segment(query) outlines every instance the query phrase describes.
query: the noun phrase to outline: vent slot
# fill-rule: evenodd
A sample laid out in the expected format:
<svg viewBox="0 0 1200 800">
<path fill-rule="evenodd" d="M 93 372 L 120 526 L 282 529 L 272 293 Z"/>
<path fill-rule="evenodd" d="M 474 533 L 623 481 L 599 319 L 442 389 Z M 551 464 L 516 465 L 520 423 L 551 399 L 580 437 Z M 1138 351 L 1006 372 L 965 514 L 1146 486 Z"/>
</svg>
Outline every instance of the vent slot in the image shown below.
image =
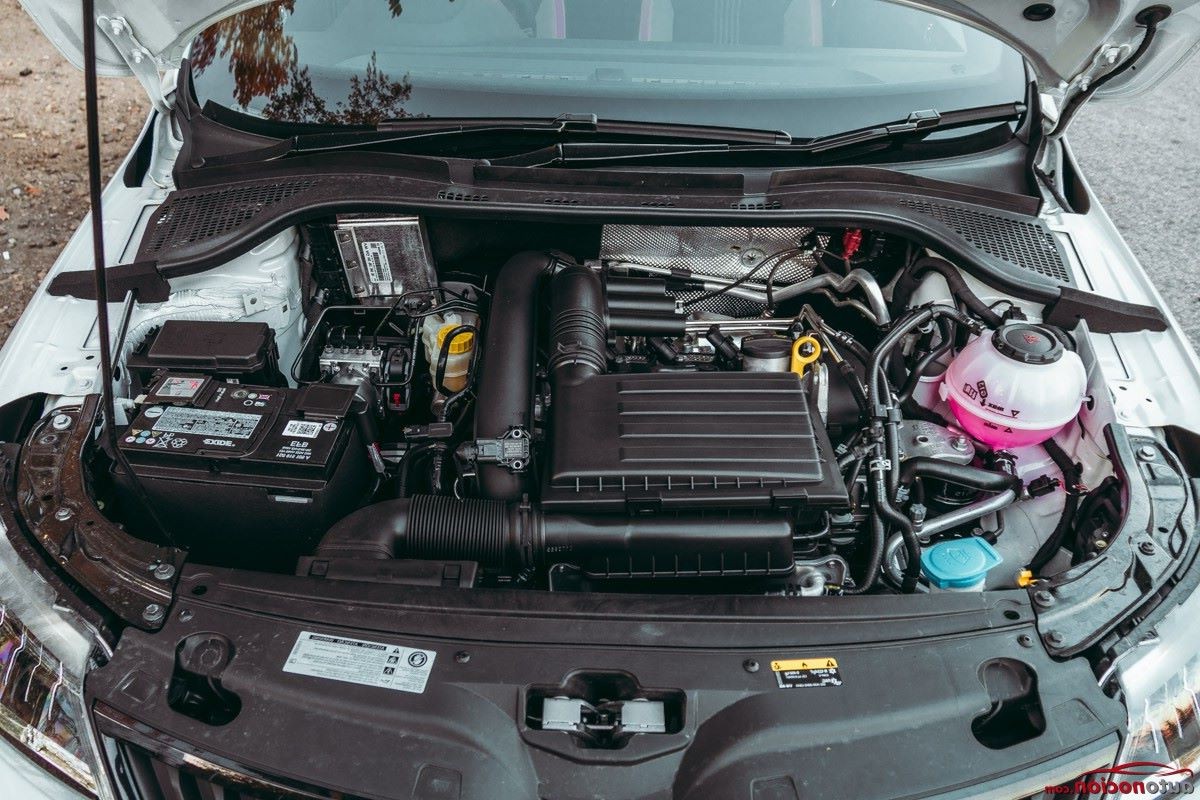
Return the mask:
<svg viewBox="0 0 1200 800">
<path fill-rule="evenodd" d="M 899 201 L 901 205 L 931 217 L 951 228 L 967 242 L 991 256 L 1060 283 L 1071 283 L 1070 275 L 1052 235 L 1037 224 L 980 211 L 921 200 L 906 198 Z"/>
<path fill-rule="evenodd" d="M 143 257 L 161 252 L 175 250 L 209 239 L 227 234 L 249 223 L 266 208 L 294 197 L 319 185 L 318 179 L 298 179 L 282 182 L 230 187 L 217 190 L 208 190 L 188 195 L 172 194 L 160 207 L 150 224 L 142 251 Z"/>
</svg>

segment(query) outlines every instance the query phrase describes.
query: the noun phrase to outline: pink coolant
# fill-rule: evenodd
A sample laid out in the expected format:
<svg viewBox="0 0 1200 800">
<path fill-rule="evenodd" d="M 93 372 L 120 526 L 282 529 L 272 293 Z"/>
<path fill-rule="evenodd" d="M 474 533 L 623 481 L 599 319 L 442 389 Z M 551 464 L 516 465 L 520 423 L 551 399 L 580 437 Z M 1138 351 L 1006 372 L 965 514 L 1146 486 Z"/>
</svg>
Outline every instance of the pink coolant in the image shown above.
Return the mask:
<svg viewBox="0 0 1200 800">
<path fill-rule="evenodd" d="M 980 336 L 968 343 L 948 367 L 940 392 L 962 429 L 975 439 L 995 449 L 1005 449 L 1038 444 L 1051 437 L 1077 416 L 1086 392 L 1086 373 L 1079 356 L 1064 347 L 1050 330 L 1030 323 L 1014 322 L 1003 326 L 990 335 Z"/>
</svg>

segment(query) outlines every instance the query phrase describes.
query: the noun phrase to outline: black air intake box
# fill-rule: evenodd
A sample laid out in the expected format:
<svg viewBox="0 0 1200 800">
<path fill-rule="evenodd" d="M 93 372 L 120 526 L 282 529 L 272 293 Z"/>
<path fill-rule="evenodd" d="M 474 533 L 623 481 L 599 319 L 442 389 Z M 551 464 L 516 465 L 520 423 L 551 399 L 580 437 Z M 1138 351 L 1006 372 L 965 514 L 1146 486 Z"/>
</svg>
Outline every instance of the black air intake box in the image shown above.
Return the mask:
<svg viewBox="0 0 1200 800">
<path fill-rule="evenodd" d="M 639 513 L 671 509 L 804 509 L 847 505 L 847 495 L 828 436 L 797 375 L 791 373 L 712 372 L 597 375 L 558 387 L 553 405 L 550 463 L 541 499 L 544 509 Z"/>
</svg>

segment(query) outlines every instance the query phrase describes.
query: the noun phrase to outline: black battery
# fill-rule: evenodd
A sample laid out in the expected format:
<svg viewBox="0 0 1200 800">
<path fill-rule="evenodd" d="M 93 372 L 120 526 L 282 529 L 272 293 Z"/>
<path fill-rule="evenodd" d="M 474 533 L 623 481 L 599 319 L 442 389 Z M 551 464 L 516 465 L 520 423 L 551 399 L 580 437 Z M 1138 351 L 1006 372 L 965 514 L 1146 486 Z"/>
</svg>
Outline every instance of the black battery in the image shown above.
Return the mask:
<svg viewBox="0 0 1200 800">
<path fill-rule="evenodd" d="M 308 552 L 328 527 L 366 500 L 373 486 L 373 474 L 352 414 L 356 396 L 352 388 L 318 383 L 299 389 L 229 383 L 203 374 L 165 373 L 149 387 L 118 443 L 158 515 L 174 541 L 207 563 L 238 565 L 270 560 L 289 570 L 297 555 Z M 117 483 L 131 489 L 130 480 L 117 469 Z"/>
<path fill-rule="evenodd" d="M 168 320 L 126 359 L 126 366 L 134 380 L 138 391 L 153 382 L 154 377 L 162 371 L 197 372 L 231 382 L 279 387 L 287 386 L 278 364 L 278 352 L 273 330 L 265 323 L 228 321 Z"/>
</svg>

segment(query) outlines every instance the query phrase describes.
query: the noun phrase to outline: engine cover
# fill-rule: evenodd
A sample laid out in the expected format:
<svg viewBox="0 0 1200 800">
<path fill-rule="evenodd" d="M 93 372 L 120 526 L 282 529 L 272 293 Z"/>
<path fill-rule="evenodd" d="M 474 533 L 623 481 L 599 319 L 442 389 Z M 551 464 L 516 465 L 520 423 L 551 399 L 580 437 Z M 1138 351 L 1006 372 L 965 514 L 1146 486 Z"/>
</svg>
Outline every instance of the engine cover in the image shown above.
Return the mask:
<svg viewBox="0 0 1200 800">
<path fill-rule="evenodd" d="M 709 372 L 689 373 L 603 374 L 561 387 L 554 398 L 549 467 L 542 494 L 542 507 L 582 511 L 643 513 L 672 508 L 756 509 L 793 509 L 846 505 L 847 495 L 829 439 L 797 375 L 790 373 Z"/>
</svg>

